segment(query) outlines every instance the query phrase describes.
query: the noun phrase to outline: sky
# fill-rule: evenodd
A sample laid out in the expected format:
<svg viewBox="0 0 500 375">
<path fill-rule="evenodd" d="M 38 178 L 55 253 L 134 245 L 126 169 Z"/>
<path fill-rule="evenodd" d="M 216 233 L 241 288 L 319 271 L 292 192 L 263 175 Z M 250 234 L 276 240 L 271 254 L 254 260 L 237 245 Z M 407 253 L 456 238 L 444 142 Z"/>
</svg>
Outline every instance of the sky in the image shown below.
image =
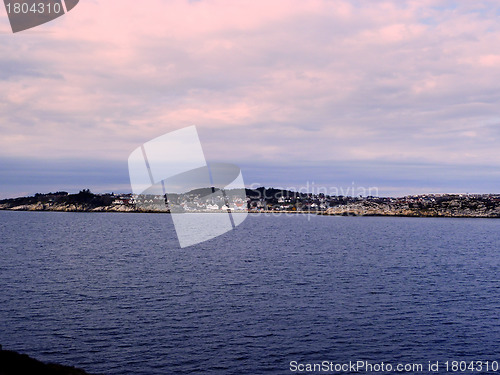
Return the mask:
<svg viewBox="0 0 500 375">
<path fill-rule="evenodd" d="M 371 188 L 382 196 L 431 193 L 500 193 L 500 3 L 496 1 L 397 0 L 393 1 L 293 0 L 193 0 L 82 0 L 69 14 L 48 23 L 13 35 L 4 8 L 0 8 L 0 198 L 60 190 L 75 192 L 88 187 L 94 192 L 131 192 L 126 160 L 134 149 L 155 137 L 195 124 L 208 162 L 228 162 L 240 165 L 246 185 L 334 191 L 353 189 L 358 193 Z"/>
</svg>

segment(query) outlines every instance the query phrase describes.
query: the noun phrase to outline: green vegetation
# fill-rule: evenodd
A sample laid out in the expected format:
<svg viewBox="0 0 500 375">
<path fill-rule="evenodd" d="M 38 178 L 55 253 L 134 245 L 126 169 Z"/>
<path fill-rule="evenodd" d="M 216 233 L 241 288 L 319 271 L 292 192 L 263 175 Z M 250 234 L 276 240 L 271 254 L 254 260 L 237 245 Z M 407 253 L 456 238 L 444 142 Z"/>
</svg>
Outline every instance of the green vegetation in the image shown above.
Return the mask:
<svg viewBox="0 0 500 375">
<path fill-rule="evenodd" d="M 76 194 L 69 194 L 64 191 L 60 191 L 53 193 L 41 194 L 43 193 L 38 193 L 33 196 L 0 200 L 0 204 L 6 205 L 6 208 L 19 206 L 23 206 L 39 204 L 46 205 L 78 205 L 85 209 L 90 209 L 98 207 L 111 205 L 115 197 L 111 194 L 104 194 L 102 195 L 94 194 L 88 189 L 84 189 Z"/>
</svg>

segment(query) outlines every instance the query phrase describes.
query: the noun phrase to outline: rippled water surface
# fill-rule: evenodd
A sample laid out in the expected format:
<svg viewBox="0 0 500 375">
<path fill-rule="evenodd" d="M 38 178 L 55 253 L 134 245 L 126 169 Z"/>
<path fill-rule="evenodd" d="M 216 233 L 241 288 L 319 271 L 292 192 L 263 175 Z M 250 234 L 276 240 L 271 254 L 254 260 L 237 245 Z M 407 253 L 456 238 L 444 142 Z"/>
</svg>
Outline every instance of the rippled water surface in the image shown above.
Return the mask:
<svg viewBox="0 0 500 375">
<path fill-rule="evenodd" d="M 184 249 L 179 249 L 169 216 L 160 214 L 142 214 L 26 212 L 4 212 L 0 213 L 0 343 L 7 349 L 21 351 L 42 360 L 74 365 L 95 373 L 114 374 L 291 374 L 290 361 L 316 363 L 327 360 L 338 363 L 361 360 L 395 363 L 459 360 L 500 360 L 500 220 L 333 217 L 294 215 L 275 217 L 252 215 L 234 231 L 210 241 Z"/>
</svg>

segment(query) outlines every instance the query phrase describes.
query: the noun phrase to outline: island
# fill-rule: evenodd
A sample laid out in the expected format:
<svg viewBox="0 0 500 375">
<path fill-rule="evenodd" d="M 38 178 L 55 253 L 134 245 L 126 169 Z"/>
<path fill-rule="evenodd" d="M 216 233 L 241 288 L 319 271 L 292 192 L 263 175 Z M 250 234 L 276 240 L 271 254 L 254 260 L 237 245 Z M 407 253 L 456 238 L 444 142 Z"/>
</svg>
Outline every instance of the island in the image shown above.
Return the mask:
<svg viewBox="0 0 500 375">
<path fill-rule="evenodd" d="M 102 194 L 94 194 L 88 188 L 72 195 L 63 191 L 52 193 L 39 193 L 32 196 L 6 199 L 0 200 L 0 210 L 29 211 L 99 212 L 147 212 L 152 213 L 189 212 L 229 212 L 272 213 L 302 213 L 343 216 L 391 216 L 414 217 L 452 217 L 475 218 L 500 218 L 500 194 L 435 194 L 413 195 L 401 197 L 347 196 L 334 196 L 293 191 L 273 188 L 260 187 L 255 189 L 241 189 L 236 193 L 230 190 L 224 191 L 213 188 L 200 188 L 181 194 L 147 195 L 106 193 Z M 176 211 L 171 211 L 175 204 Z"/>
</svg>

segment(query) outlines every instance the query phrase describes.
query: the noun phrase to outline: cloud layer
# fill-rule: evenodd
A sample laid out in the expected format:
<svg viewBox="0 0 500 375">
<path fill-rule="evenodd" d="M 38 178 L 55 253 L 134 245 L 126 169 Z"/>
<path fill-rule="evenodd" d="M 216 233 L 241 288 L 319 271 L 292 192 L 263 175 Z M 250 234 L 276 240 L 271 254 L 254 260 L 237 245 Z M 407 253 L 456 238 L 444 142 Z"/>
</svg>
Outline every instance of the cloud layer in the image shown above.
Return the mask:
<svg viewBox="0 0 500 375">
<path fill-rule="evenodd" d="M 367 170 L 379 170 L 378 185 L 401 193 L 424 189 L 451 189 L 450 182 L 466 179 L 468 171 L 484 171 L 469 177 L 477 181 L 475 190 L 489 189 L 498 180 L 500 127 L 500 7 L 496 1 L 313 1 L 277 0 L 272 2 L 216 0 L 198 1 L 108 1 L 86 0 L 64 17 L 35 29 L 10 35 L 5 13 L 0 13 L 0 159 L 5 160 L 55 159 L 98 160 L 111 163 L 126 161 L 129 153 L 141 143 L 172 130 L 194 124 L 198 126 L 207 158 L 216 161 L 230 160 L 248 166 L 252 177 L 266 184 L 288 184 L 275 170 L 282 169 L 295 174 L 294 179 L 307 179 L 307 167 L 321 167 L 316 178 L 328 180 L 326 170 L 356 165 L 363 166 L 358 175 L 350 174 L 348 179 L 365 180 Z M 458 174 L 429 184 L 430 168 L 454 171 Z M 398 177 L 401 165 L 415 171 L 415 176 L 404 184 Z M 326 183 L 352 183 L 335 173 Z M 2 184 L 14 184 L 7 174 Z M 466 188 L 456 185 L 455 192 Z"/>
</svg>

